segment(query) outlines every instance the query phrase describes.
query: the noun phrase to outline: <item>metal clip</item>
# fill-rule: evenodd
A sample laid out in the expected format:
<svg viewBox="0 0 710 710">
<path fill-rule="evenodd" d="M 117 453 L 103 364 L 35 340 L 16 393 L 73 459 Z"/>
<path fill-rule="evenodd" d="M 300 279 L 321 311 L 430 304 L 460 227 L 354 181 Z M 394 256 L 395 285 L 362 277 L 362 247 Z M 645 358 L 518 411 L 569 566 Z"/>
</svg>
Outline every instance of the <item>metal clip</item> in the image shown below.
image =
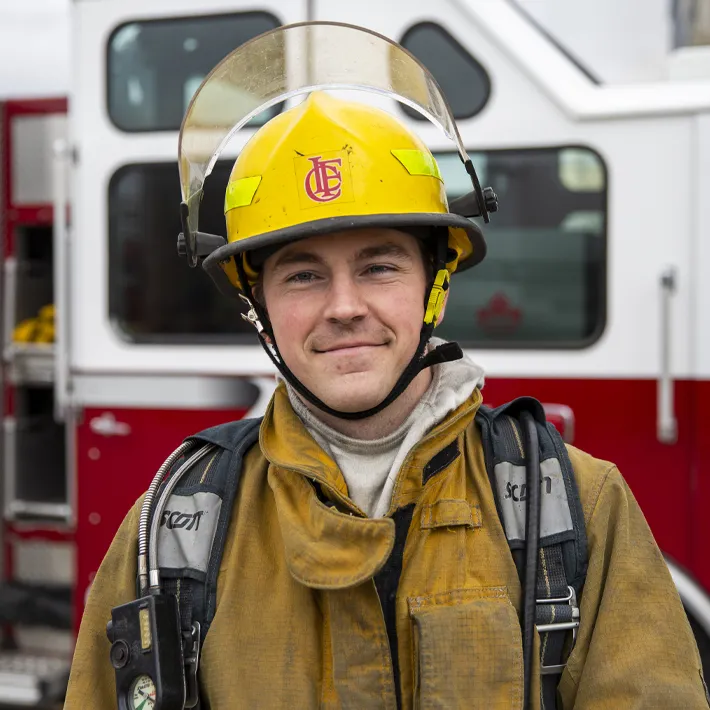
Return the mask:
<svg viewBox="0 0 710 710">
<path fill-rule="evenodd" d="M 185 639 L 186 645 L 184 656 L 186 693 L 185 708 L 194 708 L 198 705 L 199 699 L 199 689 L 197 675 L 199 664 L 200 645 L 201 631 L 199 622 L 193 622 L 190 637 Z"/>
<path fill-rule="evenodd" d="M 572 621 L 567 621 L 554 623 L 535 625 L 538 633 L 558 632 L 572 630 L 573 634 L 572 648 L 576 642 L 577 630 L 580 624 L 580 614 L 574 589 L 568 585 L 569 594 L 565 597 L 541 599 L 536 600 L 536 604 L 569 604 L 572 608 Z M 542 675 L 561 674 L 566 666 L 566 664 L 544 666 L 541 660 L 540 672 Z"/>
<path fill-rule="evenodd" d="M 240 293 L 239 296 L 243 302 L 250 308 L 246 314 L 242 313 L 241 318 L 255 327 L 260 336 L 264 329 L 260 321 L 252 303 L 246 296 Z"/>
</svg>

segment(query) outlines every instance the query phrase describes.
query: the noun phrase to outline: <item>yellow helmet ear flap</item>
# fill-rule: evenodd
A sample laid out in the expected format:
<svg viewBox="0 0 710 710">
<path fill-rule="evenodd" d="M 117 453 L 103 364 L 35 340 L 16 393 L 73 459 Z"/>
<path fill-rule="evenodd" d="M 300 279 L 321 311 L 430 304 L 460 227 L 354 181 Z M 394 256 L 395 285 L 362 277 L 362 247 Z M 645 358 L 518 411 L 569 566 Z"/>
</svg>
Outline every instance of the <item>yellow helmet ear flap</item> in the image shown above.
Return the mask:
<svg viewBox="0 0 710 710">
<path fill-rule="evenodd" d="M 218 263 L 221 271 L 231 285 L 239 291 L 243 290 L 239 277 L 235 261 L 236 258 L 242 258 L 242 254 L 240 254 L 223 259 Z"/>
<path fill-rule="evenodd" d="M 460 264 L 469 260 L 474 254 L 474 247 L 471 239 L 464 229 L 456 227 L 449 227 L 447 263 L 446 266 L 450 274 L 455 273 L 458 269 Z"/>
<path fill-rule="evenodd" d="M 256 284 L 259 276 L 259 273 L 252 265 L 249 258 L 249 252 L 245 252 L 234 258 L 241 258 L 241 262 L 243 270 L 248 282 L 245 286 L 249 289 Z"/>
<path fill-rule="evenodd" d="M 239 291 L 249 293 L 251 289 L 256 283 L 258 279 L 258 273 L 251 265 L 248 258 L 247 253 L 241 253 L 227 257 L 219 262 L 219 266 L 231 285 Z M 243 286 L 239 276 L 239 272 L 235 260 L 240 259 L 248 283 Z"/>
</svg>

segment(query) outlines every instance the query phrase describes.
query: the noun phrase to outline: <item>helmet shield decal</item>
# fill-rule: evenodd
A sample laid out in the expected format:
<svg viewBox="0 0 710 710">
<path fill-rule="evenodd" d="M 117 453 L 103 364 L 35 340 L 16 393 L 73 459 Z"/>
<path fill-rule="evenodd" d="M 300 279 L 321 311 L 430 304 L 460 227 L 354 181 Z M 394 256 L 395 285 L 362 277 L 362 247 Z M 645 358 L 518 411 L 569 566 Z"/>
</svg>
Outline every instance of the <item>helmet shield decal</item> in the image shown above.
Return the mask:
<svg viewBox="0 0 710 710">
<path fill-rule="evenodd" d="M 236 132 L 261 112 L 289 98 L 319 90 L 362 90 L 393 98 L 419 112 L 443 131 L 456 145 L 464 163 L 469 161 L 448 104 L 434 78 L 422 64 L 401 46 L 374 32 L 350 25 L 326 22 L 312 22 L 285 26 L 266 33 L 240 46 L 229 55 L 207 76 L 191 101 L 182 124 L 179 141 L 179 165 L 182 197 L 189 209 L 187 228 L 193 233 L 198 231 L 198 208 L 204 182 L 222 151 Z M 316 201 L 331 198 L 338 188 L 339 174 L 337 162 L 326 163 L 325 161 L 309 174 L 308 183 Z"/>
</svg>

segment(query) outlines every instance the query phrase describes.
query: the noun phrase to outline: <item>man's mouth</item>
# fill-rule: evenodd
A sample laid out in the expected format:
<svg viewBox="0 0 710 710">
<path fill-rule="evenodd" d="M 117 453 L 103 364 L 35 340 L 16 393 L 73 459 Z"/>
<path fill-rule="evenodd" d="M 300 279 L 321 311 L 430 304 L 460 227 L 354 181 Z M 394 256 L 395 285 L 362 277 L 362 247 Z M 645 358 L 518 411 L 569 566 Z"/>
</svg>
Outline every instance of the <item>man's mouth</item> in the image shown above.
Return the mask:
<svg viewBox="0 0 710 710">
<path fill-rule="evenodd" d="M 375 348 L 384 346 L 386 343 L 379 342 L 359 341 L 353 341 L 351 342 L 337 343 L 324 348 L 314 348 L 315 352 L 319 354 L 336 354 L 345 353 L 353 354 L 358 351 L 364 351 Z"/>
</svg>

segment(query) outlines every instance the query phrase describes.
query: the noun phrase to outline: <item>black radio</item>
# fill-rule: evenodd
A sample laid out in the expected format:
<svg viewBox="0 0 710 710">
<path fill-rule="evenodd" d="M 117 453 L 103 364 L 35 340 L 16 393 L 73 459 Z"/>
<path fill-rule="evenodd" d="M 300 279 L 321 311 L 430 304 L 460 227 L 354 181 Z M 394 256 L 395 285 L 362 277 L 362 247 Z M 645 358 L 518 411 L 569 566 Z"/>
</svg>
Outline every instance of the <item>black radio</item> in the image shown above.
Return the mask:
<svg viewBox="0 0 710 710">
<path fill-rule="evenodd" d="M 146 596 L 112 609 L 112 619 L 107 626 L 107 635 L 111 644 L 110 659 L 115 671 L 117 697 L 119 710 L 183 710 L 186 701 L 185 672 L 178 606 L 175 594 L 157 594 Z"/>
<path fill-rule="evenodd" d="M 162 592 L 157 550 L 160 521 L 172 491 L 180 479 L 194 464 L 214 449 L 213 445 L 204 445 L 194 452 L 195 442 L 187 441 L 177 448 L 158 470 L 144 498 L 139 521 L 137 562 L 139 599 L 111 609 L 112 619 L 107 626 L 107 635 L 111 644 L 110 659 L 115 671 L 118 710 L 184 710 L 199 706 L 198 670 L 201 636 L 201 626 L 196 620 L 182 629 L 177 595 Z M 173 473 L 173 467 L 181 458 L 183 462 Z"/>
</svg>

